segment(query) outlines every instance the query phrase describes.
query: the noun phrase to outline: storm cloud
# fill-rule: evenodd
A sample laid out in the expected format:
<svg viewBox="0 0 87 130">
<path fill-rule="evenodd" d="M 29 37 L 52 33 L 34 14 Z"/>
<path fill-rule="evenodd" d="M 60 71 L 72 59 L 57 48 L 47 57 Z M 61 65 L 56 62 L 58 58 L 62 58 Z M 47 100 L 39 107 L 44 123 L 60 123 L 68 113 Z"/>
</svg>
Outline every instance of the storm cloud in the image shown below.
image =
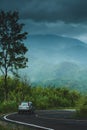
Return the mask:
<svg viewBox="0 0 87 130">
<path fill-rule="evenodd" d="M 0 0 L 0 9 L 9 10 L 18 10 L 20 13 L 22 19 L 30 19 L 36 22 L 40 22 L 42 21 L 49 22 L 53 22 L 62 21 L 66 23 L 79 23 L 86 22 L 87 20 L 87 1 L 85 0 L 24 0 L 26 1 L 22 0 L 13 0 L 15 1 L 9 0 Z"/>
<path fill-rule="evenodd" d="M 87 43 L 87 0 L 0 0 L 0 10 L 9 11 L 18 11 L 20 16 L 20 20 L 25 24 L 25 30 L 31 34 L 54 34 L 69 37 L 76 38 L 81 40 Z"/>
</svg>

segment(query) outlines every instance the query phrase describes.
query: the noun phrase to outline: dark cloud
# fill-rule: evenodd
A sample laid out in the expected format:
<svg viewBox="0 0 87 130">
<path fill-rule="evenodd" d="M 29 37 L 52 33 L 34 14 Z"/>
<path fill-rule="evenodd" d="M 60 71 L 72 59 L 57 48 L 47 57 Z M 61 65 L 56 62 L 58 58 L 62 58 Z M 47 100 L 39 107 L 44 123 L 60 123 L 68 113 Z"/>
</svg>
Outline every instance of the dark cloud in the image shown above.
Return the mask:
<svg viewBox="0 0 87 130">
<path fill-rule="evenodd" d="M 65 36 L 70 37 L 78 37 L 82 35 L 85 35 L 86 37 L 87 33 L 87 25 L 81 24 L 65 24 L 64 22 L 60 22 L 52 23 L 43 22 L 39 23 L 41 22 L 36 22 L 28 20 L 23 20 L 22 22 L 24 23 L 25 21 L 25 30 L 30 32 L 32 34 L 56 34 Z"/>
<path fill-rule="evenodd" d="M 9 0 L 0 0 L 0 9 L 9 10 L 18 10 L 20 12 L 22 20 L 23 19 L 33 19 L 31 20 L 39 22 L 43 21 L 50 22 L 62 21 L 70 23 L 72 23 L 85 22 L 87 19 L 87 1 L 85 0 L 13 0 L 15 1 Z"/>
<path fill-rule="evenodd" d="M 36 21 L 44 21 L 51 22 L 49 21 L 53 22 L 57 21 L 72 22 L 72 23 L 79 22 L 83 22 L 87 20 L 87 1 L 85 0 L 86 1 L 82 0 L 84 1 L 80 0 L 72 0 L 74 1 L 68 0 L 46 0 L 42 2 L 41 0 L 38 0 L 38 2 L 34 2 L 34 4 L 32 1 L 31 8 L 28 8 L 28 11 L 24 11 L 24 15 L 22 16 L 26 16 L 23 18 L 30 18 Z"/>
</svg>

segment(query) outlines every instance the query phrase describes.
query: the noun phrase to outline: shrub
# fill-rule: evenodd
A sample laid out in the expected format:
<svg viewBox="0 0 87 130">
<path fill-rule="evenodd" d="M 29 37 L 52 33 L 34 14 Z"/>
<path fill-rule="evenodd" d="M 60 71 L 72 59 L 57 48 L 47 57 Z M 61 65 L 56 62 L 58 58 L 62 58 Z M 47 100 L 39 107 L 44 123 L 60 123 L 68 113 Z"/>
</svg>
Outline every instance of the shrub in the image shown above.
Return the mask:
<svg viewBox="0 0 87 130">
<path fill-rule="evenodd" d="M 83 118 L 87 118 L 87 100 L 86 97 L 83 101 L 83 102 L 80 106 L 79 110 L 77 110 L 76 116 L 79 117 Z"/>
<path fill-rule="evenodd" d="M 13 112 L 17 111 L 17 103 L 13 101 L 4 101 L 4 102 L 0 104 L 0 112 L 3 113 Z"/>
</svg>

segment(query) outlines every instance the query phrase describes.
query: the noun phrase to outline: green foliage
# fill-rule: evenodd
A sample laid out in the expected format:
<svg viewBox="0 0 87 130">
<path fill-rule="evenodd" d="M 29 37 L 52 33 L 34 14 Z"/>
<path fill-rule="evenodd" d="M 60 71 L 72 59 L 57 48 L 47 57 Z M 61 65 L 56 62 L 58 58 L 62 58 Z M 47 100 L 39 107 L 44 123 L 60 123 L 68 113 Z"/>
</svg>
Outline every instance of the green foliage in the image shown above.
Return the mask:
<svg viewBox="0 0 87 130">
<path fill-rule="evenodd" d="M 10 102 L 5 101 L 4 102 L 0 104 L 0 112 L 3 113 L 13 112 L 17 111 L 17 103 L 13 101 L 8 101 Z"/>
<path fill-rule="evenodd" d="M 87 120 L 87 97 L 83 97 L 85 98 L 82 98 L 78 105 L 79 105 L 78 109 L 77 110 L 76 116 L 80 118 L 86 118 Z"/>
<path fill-rule="evenodd" d="M 2 72 L 4 84 L 3 86 L 4 90 L 4 96 L 5 100 L 8 100 L 9 89 L 7 79 L 10 71 L 11 74 L 12 72 L 12 74 L 17 76 L 17 73 L 18 69 L 22 69 L 26 67 L 26 63 L 28 62 L 28 58 L 25 57 L 25 55 L 28 50 L 25 46 L 23 42 L 24 39 L 26 39 L 27 33 L 28 32 L 23 32 L 23 25 L 25 24 L 21 24 L 19 21 L 19 15 L 17 11 L 13 12 L 9 11 L 9 12 L 0 11 L 0 71 Z"/>
<path fill-rule="evenodd" d="M 44 88 L 42 87 L 35 87 L 31 88 L 31 90 L 32 96 L 31 94 L 32 100 L 37 108 L 40 109 L 56 108 L 65 107 L 75 107 L 77 103 L 78 99 L 79 100 L 80 95 L 77 91 L 77 94 L 76 91 L 70 91 L 70 90 L 66 88 L 62 88 L 48 87 Z"/>
<path fill-rule="evenodd" d="M 0 100 L 1 104 L 0 102 L 0 111 L 2 112 L 17 111 L 17 107 L 20 103 L 22 101 L 32 101 L 36 108 L 37 109 L 50 109 L 55 108 L 55 109 L 59 108 L 70 107 L 76 107 L 77 103 L 79 100 L 81 96 L 79 92 L 71 90 L 70 90 L 67 88 L 60 88 L 48 86 L 49 87 L 43 87 L 39 86 L 33 87 L 30 85 L 28 84 L 30 84 L 27 79 L 24 78 L 24 79 L 12 78 L 9 77 L 7 81 L 8 81 L 9 89 L 8 101 L 4 101 L 3 94 L 4 93 L 3 89 L 2 85 L 3 87 L 3 81 L 1 76 L 0 80 L 1 84 L 0 85 L 0 98 L 1 96 Z"/>
</svg>

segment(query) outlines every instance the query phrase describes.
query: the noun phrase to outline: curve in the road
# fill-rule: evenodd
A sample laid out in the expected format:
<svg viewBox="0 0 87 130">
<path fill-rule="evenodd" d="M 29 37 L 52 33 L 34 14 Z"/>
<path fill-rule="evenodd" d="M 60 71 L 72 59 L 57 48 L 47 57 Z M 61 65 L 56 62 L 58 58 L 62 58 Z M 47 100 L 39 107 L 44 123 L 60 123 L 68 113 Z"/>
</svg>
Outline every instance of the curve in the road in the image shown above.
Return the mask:
<svg viewBox="0 0 87 130">
<path fill-rule="evenodd" d="M 12 113 L 4 116 L 4 120 L 14 123 L 20 124 L 23 125 L 29 126 L 41 129 L 46 130 L 54 130 L 54 129 L 41 126 L 33 124 L 26 123 L 18 121 L 12 120 L 7 118 L 8 116 L 13 114 L 15 113 Z"/>
<path fill-rule="evenodd" d="M 34 115 L 32 115 L 20 114 L 20 115 L 16 113 L 9 114 L 4 116 L 4 118 L 7 122 L 8 121 L 21 124 L 24 125 L 26 125 L 32 127 L 36 127 L 36 129 L 51 130 L 87 130 L 87 120 L 80 120 L 72 119 L 71 117 L 74 113 L 73 111 L 63 110 L 65 111 L 60 110 L 62 111 L 56 110 L 58 111 L 54 110 L 56 111 L 36 111 L 38 112 Z"/>
</svg>

